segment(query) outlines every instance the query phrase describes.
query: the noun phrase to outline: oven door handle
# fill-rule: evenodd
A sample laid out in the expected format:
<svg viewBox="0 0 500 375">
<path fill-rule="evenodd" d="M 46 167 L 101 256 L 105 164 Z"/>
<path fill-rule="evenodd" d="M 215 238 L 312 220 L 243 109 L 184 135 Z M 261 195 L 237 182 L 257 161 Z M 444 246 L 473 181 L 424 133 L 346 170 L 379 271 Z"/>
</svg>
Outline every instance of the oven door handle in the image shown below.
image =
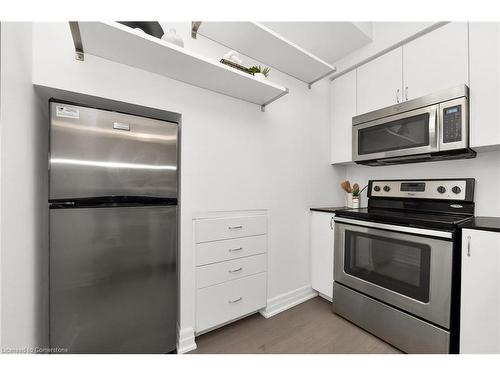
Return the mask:
<svg viewBox="0 0 500 375">
<path fill-rule="evenodd" d="M 423 235 L 427 236 L 443 238 L 452 239 L 452 233 L 450 232 L 436 230 L 426 229 L 411 227 L 407 227 L 396 225 L 379 223 L 375 222 L 356 220 L 340 217 L 335 216 L 334 220 L 336 224 L 337 223 L 342 223 L 355 225 L 374 228 L 384 230 L 388 230 L 411 234 Z"/>
</svg>

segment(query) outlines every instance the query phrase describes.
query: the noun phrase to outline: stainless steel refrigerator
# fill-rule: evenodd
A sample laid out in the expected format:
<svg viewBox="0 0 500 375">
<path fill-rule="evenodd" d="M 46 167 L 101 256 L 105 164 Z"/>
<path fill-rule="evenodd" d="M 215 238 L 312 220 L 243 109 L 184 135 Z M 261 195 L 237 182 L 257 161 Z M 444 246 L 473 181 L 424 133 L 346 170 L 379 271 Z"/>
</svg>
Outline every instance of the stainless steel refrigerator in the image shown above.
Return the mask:
<svg viewBox="0 0 500 375">
<path fill-rule="evenodd" d="M 49 203 L 50 211 L 50 348 L 66 349 L 71 353 L 164 353 L 175 350 L 178 306 L 177 252 L 178 222 L 178 124 L 116 112 L 51 101 L 50 107 Z"/>
</svg>

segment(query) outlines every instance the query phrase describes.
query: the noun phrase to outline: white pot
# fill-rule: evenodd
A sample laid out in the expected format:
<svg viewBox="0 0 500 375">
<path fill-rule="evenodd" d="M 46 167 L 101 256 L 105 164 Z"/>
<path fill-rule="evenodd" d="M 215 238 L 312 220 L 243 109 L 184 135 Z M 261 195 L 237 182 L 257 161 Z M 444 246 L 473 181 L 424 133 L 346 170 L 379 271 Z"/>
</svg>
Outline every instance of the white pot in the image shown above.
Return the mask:
<svg viewBox="0 0 500 375">
<path fill-rule="evenodd" d="M 353 208 L 353 197 L 352 193 L 347 193 L 346 196 L 346 206 L 349 208 Z"/>
<path fill-rule="evenodd" d="M 360 200 L 359 196 L 355 196 L 357 197 L 352 197 L 352 208 L 354 208 L 355 209 L 360 207 Z"/>
<path fill-rule="evenodd" d="M 265 80 L 266 78 L 264 74 L 260 73 L 254 73 L 254 77 L 259 80 Z"/>
</svg>

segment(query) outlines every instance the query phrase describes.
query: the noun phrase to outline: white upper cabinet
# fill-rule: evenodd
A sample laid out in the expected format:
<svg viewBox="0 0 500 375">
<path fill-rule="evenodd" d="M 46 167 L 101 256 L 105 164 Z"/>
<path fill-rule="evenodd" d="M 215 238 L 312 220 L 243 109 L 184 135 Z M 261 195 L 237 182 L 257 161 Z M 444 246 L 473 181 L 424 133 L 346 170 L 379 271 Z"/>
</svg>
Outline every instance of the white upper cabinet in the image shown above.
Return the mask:
<svg viewBox="0 0 500 375">
<path fill-rule="evenodd" d="M 404 80 L 403 94 L 404 100 L 410 100 L 438 91 L 462 84 L 468 84 L 468 39 L 467 22 L 451 22 L 403 46 L 403 74 Z"/>
<path fill-rule="evenodd" d="M 396 104 L 402 99 L 402 48 L 397 48 L 361 66 L 357 70 L 357 114 L 362 114 Z"/>
<path fill-rule="evenodd" d="M 471 22 L 469 26 L 470 60 L 470 143 L 471 148 L 500 149 L 500 22 Z"/>
<path fill-rule="evenodd" d="M 464 229 L 462 235 L 461 308 L 460 331 L 460 353 L 467 353 L 486 354 L 493 353 L 500 354 L 500 280 L 498 270 L 500 266 L 500 233 L 476 230 Z"/>
<path fill-rule="evenodd" d="M 331 161 L 332 164 L 339 164 L 352 162 L 352 117 L 356 115 L 356 69 L 339 77 L 331 82 L 330 91 L 330 113 Z"/>
<path fill-rule="evenodd" d="M 327 297 L 331 299 L 333 294 L 334 269 L 334 248 L 333 213 L 311 211 L 310 251 L 311 257 L 311 282 L 312 288 Z"/>
</svg>

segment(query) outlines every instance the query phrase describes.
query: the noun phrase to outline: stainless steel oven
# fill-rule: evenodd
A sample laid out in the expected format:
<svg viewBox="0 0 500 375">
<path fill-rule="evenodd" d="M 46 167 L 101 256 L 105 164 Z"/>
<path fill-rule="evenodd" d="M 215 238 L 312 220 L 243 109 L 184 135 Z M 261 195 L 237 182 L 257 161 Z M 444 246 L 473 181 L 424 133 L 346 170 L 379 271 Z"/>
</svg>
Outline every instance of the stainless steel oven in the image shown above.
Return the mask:
<svg viewBox="0 0 500 375">
<path fill-rule="evenodd" d="M 450 316 L 453 254 L 452 234 L 450 232 L 360 221 L 344 218 L 335 218 L 335 234 L 334 267 L 335 281 L 397 308 L 446 328 L 450 328 Z"/>
<path fill-rule="evenodd" d="M 474 179 L 468 178 L 439 179 L 371 180 L 368 184 L 368 208 L 335 210 L 333 308 L 334 312 L 408 353 L 459 353 L 460 285 L 460 225 L 471 220 L 474 214 Z"/>
<path fill-rule="evenodd" d="M 445 159 L 468 158 L 475 156 L 475 152 L 469 149 L 469 110 L 468 89 L 466 85 L 461 86 L 365 114 L 353 117 L 353 160 L 360 164 L 381 165 Z"/>
</svg>

